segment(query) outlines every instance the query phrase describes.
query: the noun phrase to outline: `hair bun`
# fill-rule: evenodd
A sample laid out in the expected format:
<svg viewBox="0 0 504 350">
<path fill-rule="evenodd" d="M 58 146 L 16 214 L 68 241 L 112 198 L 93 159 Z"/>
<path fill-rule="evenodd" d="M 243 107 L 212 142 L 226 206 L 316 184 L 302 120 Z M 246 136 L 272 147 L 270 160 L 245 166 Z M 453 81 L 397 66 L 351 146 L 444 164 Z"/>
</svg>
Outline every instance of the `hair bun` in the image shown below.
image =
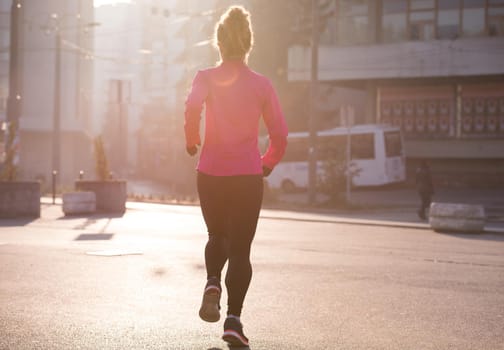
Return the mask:
<svg viewBox="0 0 504 350">
<path fill-rule="evenodd" d="M 248 14 L 244 12 L 242 8 L 240 7 L 233 7 L 227 12 L 227 17 L 224 22 L 225 26 L 235 27 L 239 27 L 244 25 L 248 26 L 249 22 L 248 21 Z"/>
<path fill-rule="evenodd" d="M 246 20 L 248 16 L 249 15 L 245 13 L 241 7 L 232 7 L 228 13 L 228 17 L 229 19 L 238 20 Z"/>
<path fill-rule="evenodd" d="M 240 6 L 232 6 L 222 15 L 220 20 L 216 26 L 216 33 L 215 37 L 216 41 L 216 45 L 219 49 L 223 58 L 233 58 L 244 57 L 249 53 L 253 43 L 253 36 L 250 21 L 250 14 L 246 9 Z"/>
</svg>

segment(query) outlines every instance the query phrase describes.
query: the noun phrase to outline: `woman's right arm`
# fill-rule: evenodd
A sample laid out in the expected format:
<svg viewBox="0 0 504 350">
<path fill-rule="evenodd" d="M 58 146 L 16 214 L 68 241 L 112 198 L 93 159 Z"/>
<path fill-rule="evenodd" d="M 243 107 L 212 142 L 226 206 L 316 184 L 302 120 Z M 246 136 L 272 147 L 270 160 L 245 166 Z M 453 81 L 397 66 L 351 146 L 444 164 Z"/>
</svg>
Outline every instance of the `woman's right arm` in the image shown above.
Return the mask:
<svg viewBox="0 0 504 350">
<path fill-rule="evenodd" d="M 186 142 L 186 148 L 189 152 L 189 149 L 194 150 L 196 146 L 201 144 L 200 131 L 201 111 L 202 113 L 203 105 L 208 93 L 208 87 L 203 72 L 199 71 L 193 81 L 191 90 L 186 100 L 185 107 L 185 121 L 184 126 Z"/>
</svg>

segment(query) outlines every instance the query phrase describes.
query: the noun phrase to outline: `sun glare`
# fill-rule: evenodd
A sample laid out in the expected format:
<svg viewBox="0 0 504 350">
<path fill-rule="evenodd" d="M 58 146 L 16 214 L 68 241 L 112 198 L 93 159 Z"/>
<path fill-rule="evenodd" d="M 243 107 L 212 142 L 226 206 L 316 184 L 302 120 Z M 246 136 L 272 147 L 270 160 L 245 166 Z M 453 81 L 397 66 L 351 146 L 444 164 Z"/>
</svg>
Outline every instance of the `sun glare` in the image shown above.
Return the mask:
<svg viewBox="0 0 504 350">
<path fill-rule="evenodd" d="M 94 7 L 97 7 L 105 5 L 112 5 L 122 3 L 130 3 L 133 1 L 129 0 L 94 0 Z"/>
</svg>

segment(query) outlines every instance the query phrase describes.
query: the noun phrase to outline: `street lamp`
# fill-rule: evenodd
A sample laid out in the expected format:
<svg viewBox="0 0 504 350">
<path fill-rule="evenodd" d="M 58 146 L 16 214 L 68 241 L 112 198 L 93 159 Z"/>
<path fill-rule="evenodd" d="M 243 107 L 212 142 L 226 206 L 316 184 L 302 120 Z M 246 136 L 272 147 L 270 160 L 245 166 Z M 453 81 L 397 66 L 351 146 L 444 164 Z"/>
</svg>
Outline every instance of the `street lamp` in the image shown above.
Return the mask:
<svg viewBox="0 0 504 350">
<path fill-rule="evenodd" d="M 55 76 L 54 81 L 54 98 L 53 121 L 52 154 L 52 165 L 53 173 L 61 173 L 60 168 L 60 138 L 61 134 L 60 115 L 60 110 L 61 84 L 60 80 L 61 76 L 61 37 L 60 32 L 58 29 L 55 36 L 55 65 L 54 72 Z"/>
</svg>

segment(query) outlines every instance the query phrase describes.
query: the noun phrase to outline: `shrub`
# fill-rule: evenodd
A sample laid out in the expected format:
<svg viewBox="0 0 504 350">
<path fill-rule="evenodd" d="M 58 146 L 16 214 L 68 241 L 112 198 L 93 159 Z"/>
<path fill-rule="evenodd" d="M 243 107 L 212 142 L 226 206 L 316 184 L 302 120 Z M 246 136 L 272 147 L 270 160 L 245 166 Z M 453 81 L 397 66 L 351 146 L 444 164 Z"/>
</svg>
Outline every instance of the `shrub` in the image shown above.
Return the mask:
<svg viewBox="0 0 504 350">
<path fill-rule="evenodd" d="M 347 173 L 350 177 L 350 181 L 360 173 L 361 169 L 358 169 L 353 162 L 350 162 L 349 170 L 347 172 L 346 163 L 346 148 L 331 148 L 326 150 L 327 154 L 326 160 L 322 163 L 322 171 L 318 179 L 318 185 L 321 191 L 329 195 L 329 204 L 335 205 L 342 204 L 347 204 L 345 193 L 346 189 Z"/>
<path fill-rule="evenodd" d="M 18 130 L 17 126 L 17 122 L 14 121 L 9 123 L 6 138 L 6 152 L 4 165 L 0 174 L 0 180 L 9 181 L 15 181 L 18 175 L 18 171 L 17 167 L 15 163 L 16 155 L 16 147 L 15 142 L 17 135 Z"/>
</svg>

